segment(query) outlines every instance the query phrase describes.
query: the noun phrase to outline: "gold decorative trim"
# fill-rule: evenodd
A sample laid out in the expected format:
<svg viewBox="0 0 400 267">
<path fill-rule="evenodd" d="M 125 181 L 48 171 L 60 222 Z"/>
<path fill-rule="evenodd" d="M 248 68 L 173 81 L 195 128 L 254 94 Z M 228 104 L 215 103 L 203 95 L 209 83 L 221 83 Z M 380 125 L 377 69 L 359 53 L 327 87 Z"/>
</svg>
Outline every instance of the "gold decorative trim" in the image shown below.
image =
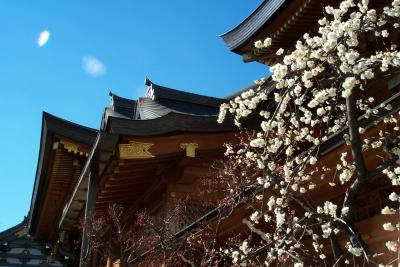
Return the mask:
<svg viewBox="0 0 400 267">
<path fill-rule="evenodd" d="M 60 143 L 63 144 L 64 148 L 69 152 L 74 152 L 72 153 L 76 154 L 80 152 L 79 150 L 79 146 L 78 145 L 71 142 L 65 140 L 61 140 Z"/>
<path fill-rule="evenodd" d="M 119 144 L 119 155 L 120 159 L 140 159 L 151 158 L 156 157 L 148 151 L 154 144 L 150 143 L 143 143 L 132 141 L 130 141 L 129 144 Z"/>
<path fill-rule="evenodd" d="M 198 147 L 198 145 L 199 144 L 191 142 L 193 143 L 181 143 L 180 146 L 182 149 L 186 150 L 186 156 L 189 157 L 195 157 L 195 152 Z"/>
<path fill-rule="evenodd" d="M 70 153 L 81 155 L 85 155 L 87 158 L 88 154 L 87 151 L 78 145 L 69 141 L 65 140 L 60 140 L 60 143 L 63 144 L 64 148 Z"/>
</svg>

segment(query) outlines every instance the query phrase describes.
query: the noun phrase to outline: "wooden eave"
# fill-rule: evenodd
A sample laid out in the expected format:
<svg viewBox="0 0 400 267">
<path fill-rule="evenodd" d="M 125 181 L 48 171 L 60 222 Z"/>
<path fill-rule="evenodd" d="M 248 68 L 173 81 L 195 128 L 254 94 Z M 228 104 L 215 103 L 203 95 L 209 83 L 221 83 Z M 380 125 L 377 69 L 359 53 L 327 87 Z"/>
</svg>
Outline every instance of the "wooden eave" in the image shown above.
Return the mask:
<svg viewBox="0 0 400 267">
<path fill-rule="evenodd" d="M 60 213 L 60 209 L 71 185 L 79 172 L 79 161 L 84 160 L 85 156 L 84 151 L 88 150 L 96 135 L 97 131 L 59 118 L 44 112 L 43 115 L 40 147 L 36 175 L 32 196 L 30 211 L 28 221 L 28 229 L 35 239 L 49 239 L 54 232 L 47 229 Z M 73 166 L 76 159 L 77 165 Z"/>
<path fill-rule="evenodd" d="M 235 28 L 221 36 L 232 52 L 242 55 L 245 62 L 259 60 L 259 55 L 263 53 L 263 59 L 261 63 L 270 64 L 271 59 L 267 58 L 273 56 L 269 51 L 275 51 L 280 48 L 291 48 L 297 39 L 314 28 L 318 19 L 323 15 L 322 10 L 323 6 L 335 4 L 337 2 L 312 0 L 299 1 L 287 0 L 267 0 L 262 2 L 260 6 L 247 18 Z M 267 51 L 261 51 L 254 48 L 254 43 L 259 40 L 263 41 L 267 37 L 272 38 L 273 42 Z"/>
<path fill-rule="evenodd" d="M 106 168 L 111 157 L 114 153 L 115 147 L 118 141 L 118 135 L 115 135 L 102 132 L 98 132 L 96 138 L 77 182 L 67 200 L 58 221 L 59 229 L 65 230 L 72 226 L 77 224 L 78 220 L 86 202 L 86 195 L 91 168 L 93 164 L 97 164 L 99 169 L 99 173 L 102 173 Z"/>
<path fill-rule="evenodd" d="M 287 6 L 293 1 L 290 0 L 265 0 L 245 19 L 238 25 L 229 31 L 219 36 L 224 40 L 230 50 L 238 54 L 242 54 L 242 48 L 247 44 L 253 40 L 255 35 L 256 35 L 264 28 L 266 24 L 271 23 L 278 15 L 284 11 Z"/>
<path fill-rule="evenodd" d="M 182 176 L 184 169 L 197 161 L 201 161 L 203 157 L 208 157 L 212 151 L 219 151 L 221 157 L 224 149 L 223 143 L 235 141 L 235 133 L 175 133 L 177 132 L 166 135 L 147 137 L 131 135 L 119 135 L 118 144 L 114 144 L 114 154 L 109 148 L 108 163 L 103 166 L 100 170 L 100 177 L 97 188 L 96 214 L 104 214 L 110 204 L 118 203 L 134 211 L 144 203 L 148 203 L 149 196 L 161 195 L 164 193 L 167 184 L 177 180 Z M 80 178 L 70 199 L 64 209 L 63 214 L 59 223 L 59 227 L 65 230 L 76 224 L 79 220 L 86 201 L 87 184 L 90 166 L 95 162 L 92 155 L 102 138 L 98 138 L 83 170 Z M 121 157 L 120 146 L 131 143 L 132 142 L 139 144 L 153 144 L 148 150 L 150 157 L 145 157 L 128 159 Z M 194 143 L 198 146 L 195 151 L 195 157 L 187 157 L 187 151 L 181 145 L 186 143 Z M 98 155 L 105 154 L 98 149 Z"/>
<path fill-rule="evenodd" d="M 147 199 L 157 191 L 162 195 L 166 193 L 166 186 L 169 184 L 175 184 L 187 175 L 186 170 L 198 166 L 198 163 L 223 156 L 224 147 L 224 143 L 229 142 L 234 142 L 235 138 L 234 133 L 210 133 L 206 134 L 179 134 L 167 136 L 148 138 L 144 138 L 128 136 L 122 137 L 121 142 L 126 143 L 133 142 L 154 144 L 148 151 L 155 157 L 144 159 L 122 159 L 117 156 L 103 176 L 99 185 L 99 192 L 96 206 L 96 210 L 100 212 L 108 208 L 109 204 L 119 203 L 127 207 L 135 206 L 145 206 L 149 207 Z M 186 155 L 187 151 L 181 147 L 186 143 L 195 143 L 197 147 L 195 151 L 195 157 L 189 157 Z M 197 175 L 207 175 L 208 168 L 198 168 Z"/>
<path fill-rule="evenodd" d="M 218 109 L 220 104 L 226 100 L 189 93 L 178 90 L 157 85 L 146 79 L 145 83 L 149 88 L 147 99 L 154 102 L 146 107 L 148 112 L 155 114 L 154 118 L 146 119 L 137 114 L 141 112 L 140 101 L 134 103 L 111 94 L 112 98 L 112 106 L 104 110 L 99 134 L 94 143 L 76 185 L 63 210 L 59 225 L 60 229 L 68 229 L 78 222 L 86 202 L 86 194 L 89 176 L 92 166 L 100 166 L 100 180 L 106 175 L 110 176 L 110 183 L 105 185 L 99 192 L 98 201 L 99 208 L 104 203 L 110 203 L 110 199 L 115 202 L 132 201 L 121 193 L 118 198 L 102 194 L 106 188 L 111 188 L 106 192 L 123 192 L 118 190 L 123 185 L 124 192 L 130 191 L 127 186 L 132 186 L 132 182 L 124 178 L 115 185 L 116 179 L 108 170 L 114 168 L 113 164 L 119 159 L 114 153 L 119 151 L 115 148 L 125 136 L 140 139 L 148 137 L 151 139 L 190 133 L 205 134 L 236 132 L 237 130 L 233 123 L 233 119 L 229 116 L 222 125 L 217 122 Z M 134 168 L 143 168 L 139 166 L 167 165 L 182 164 L 181 156 L 183 152 L 181 148 L 176 147 L 171 150 L 167 148 L 164 152 L 155 151 L 156 159 L 148 159 L 149 163 L 141 161 L 136 164 Z M 154 183 L 152 179 L 159 179 L 160 170 L 149 169 L 140 171 L 136 169 L 124 174 L 125 176 L 148 177 L 148 181 L 134 182 L 135 186 L 132 190 L 137 189 L 140 193 L 150 184 Z M 135 116 L 119 112 L 115 107 L 120 106 L 127 107 L 127 101 L 129 110 L 135 109 Z M 205 112 L 203 107 L 210 107 L 215 110 L 210 115 L 208 108 Z M 96 181 L 102 186 L 101 181 Z M 193 104 L 192 109 L 189 107 Z"/>
<path fill-rule="evenodd" d="M 273 65 L 277 60 L 275 53 L 280 47 L 288 51 L 292 50 L 295 45 L 295 42 L 301 38 L 306 33 L 313 33 L 316 29 L 318 19 L 323 18 L 323 10 L 324 6 L 337 4 L 338 0 L 330 1 L 307 0 L 305 1 L 294 1 L 280 14 L 276 18 L 276 19 L 267 24 L 241 49 L 241 54 L 245 62 L 253 61 L 257 60 L 266 65 Z M 254 43 L 259 40 L 263 41 L 267 37 L 272 38 L 272 45 L 266 49 L 258 49 L 254 47 Z"/>
<path fill-rule="evenodd" d="M 237 127 L 233 124 L 232 119 L 228 117 L 222 124 L 218 124 L 216 116 L 197 116 L 171 112 L 162 117 L 148 120 L 133 120 L 117 117 L 110 117 L 107 119 L 107 123 L 104 128 L 107 132 L 125 135 L 142 136 L 157 136 L 180 132 L 197 133 L 228 132 L 237 131 Z"/>
<path fill-rule="evenodd" d="M 22 222 L 16 225 L 1 232 L 0 233 L 0 242 L 3 243 L 9 242 L 10 240 L 14 239 L 17 233 L 22 231 L 27 228 L 26 227 L 27 224 L 26 217 Z"/>
<path fill-rule="evenodd" d="M 293 1 L 295 0 L 266 0 L 247 18 L 234 29 L 221 36 L 232 52 L 242 55 L 244 62 L 257 61 L 267 65 L 272 65 L 281 60 L 275 54 L 280 47 L 288 51 L 293 50 L 296 41 L 300 39 L 305 33 L 314 34 L 318 25 L 317 21 L 324 16 L 323 9 L 326 6 L 337 6 L 340 1 L 336 0 L 331 1 L 325 0 L 321 1 L 315 0 Z M 272 42 L 271 46 L 265 49 L 258 49 L 254 47 L 254 43 L 259 40 L 262 41 L 268 37 L 272 38 Z M 390 1 L 377 1 L 371 1 L 369 7 L 376 9 L 381 9 L 383 5 Z"/>
</svg>

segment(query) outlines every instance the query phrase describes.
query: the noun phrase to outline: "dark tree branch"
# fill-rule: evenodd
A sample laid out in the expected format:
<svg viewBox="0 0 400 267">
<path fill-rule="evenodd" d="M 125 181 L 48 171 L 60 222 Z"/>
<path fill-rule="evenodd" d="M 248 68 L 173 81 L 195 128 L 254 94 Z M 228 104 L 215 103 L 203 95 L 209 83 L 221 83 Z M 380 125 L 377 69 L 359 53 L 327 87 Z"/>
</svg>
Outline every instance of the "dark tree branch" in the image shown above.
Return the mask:
<svg viewBox="0 0 400 267">
<path fill-rule="evenodd" d="M 336 236 L 335 235 L 331 235 L 330 238 L 330 242 L 332 249 L 335 262 L 335 266 L 338 267 L 342 267 L 343 265 L 341 262 L 342 257 L 343 253 L 342 249 L 341 249 Z"/>
<path fill-rule="evenodd" d="M 343 204 L 343 207 L 348 207 L 351 212 L 351 208 L 358 195 L 362 190 L 368 182 L 369 177 L 367 168 L 366 168 L 363 156 L 359 131 L 359 125 L 357 117 L 356 98 L 356 92 L 353 92 L 346 100 L 347 113 L 347 117 L 349 125 L 349 130 L 351 145 L 352 156 L 355 164 L 356 170 L 358 175 L 346 192 Z M 348 214 L 343 216 L 345 220 L 349 220 L 350 212 Z"/>
<path fill-rule="evenodd" d="M 359 177 L 364 178 L 367 176 L 368 171 L 365 164 L 362 151 L 362 145 L 360 136 L 359 131 L 359 126 L 357 110 L 356 103 L 356 95 L 357 91 L 355 89 L 352 94 L 346 99 L 346 103 L 347 117 L 349 125 L 349 133 L 350 137 L 352 154 L 353 158 L 356 168 Z"/>
</svg>

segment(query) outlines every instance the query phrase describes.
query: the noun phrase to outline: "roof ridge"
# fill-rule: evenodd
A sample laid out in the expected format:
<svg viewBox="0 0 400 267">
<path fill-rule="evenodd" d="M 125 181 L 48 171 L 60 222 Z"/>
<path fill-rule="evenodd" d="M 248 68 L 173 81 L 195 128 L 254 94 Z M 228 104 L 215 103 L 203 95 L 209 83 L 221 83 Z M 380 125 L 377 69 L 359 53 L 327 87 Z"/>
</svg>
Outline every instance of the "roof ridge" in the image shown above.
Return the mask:
<svg viewBox="0 0 400 267">
<path fill-rule="evenodd" d="M 44 121 L 53 120 L 61 122 L 70 126 L 75 127 L 94 132 L 98 132 L 98 130 L 94 128 L 77 123 L 71 121 L 54 115 L 48 112 L 44 111 L 42 113 L 42 118 Z"/>
<path fill-rule="evenodd" d="M 148 98 L 152 98 L 154 100 L 160 98 L 192 103 L 206 106 L 219 107 L 225 100 L 221 98 L 210 96 L 203 95 L 195 93 L 180 90 L 159 85 L 152 82 L 146 77 L 144 84 L 148 86 L 147 95 Z"/>
<path fill-rule="evenodd" d="M 111 96 L 111 99 L 109 107 L 114 111 L 121 114 L 125 116 L 134 118 L 136 113 L 137 103 L 139 101 L 132 99 L 118 96 L 110 91 L 109 95 Z"/>
</svg>

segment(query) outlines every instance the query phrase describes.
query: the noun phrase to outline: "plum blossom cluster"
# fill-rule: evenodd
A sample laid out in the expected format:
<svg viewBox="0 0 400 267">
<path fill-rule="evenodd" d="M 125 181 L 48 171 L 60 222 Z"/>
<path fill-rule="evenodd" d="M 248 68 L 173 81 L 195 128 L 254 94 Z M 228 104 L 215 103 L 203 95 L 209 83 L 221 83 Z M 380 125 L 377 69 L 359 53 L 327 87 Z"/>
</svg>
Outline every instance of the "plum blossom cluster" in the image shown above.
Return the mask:
<svg viewBox="0 0 400 267">
<path fill-rule="evenodd" d="M 400 184 L 398 117 L 389 101 L 376 100 L 369 93 L 376 77 L 391 77 L 400 68 L 400 52 L 390 38 L 390 32 L 398 31 L 400 19 L 400 1 L 395 0 L 381 12 L 370 8 L 367 0 L 357 1 L 345 0 L 336 8 L 328 6 L 324 9 L 326 16 L 318 21 L 319 28 L 314 36 L 307 33 L 297 41 L 293 50 L 285 54 L 284 50 L 271 51 L 281 62 L 271 66 L 272 77 L 257 80 L 258 88 L 248 90 L 221 106 L 218 122 L 222 122 L 230 113 L 239 127 L 251 115 L 258 116 L 260 123 L 259 130 L 236 149 L 231 148 L 227 154 L 236 158 L 238 163 L 257 170 L 258 176 L 253 182 L 263 190 L 251 205 L 252 212 L 245 224 L 260 240 L 255 248 L 247 238 L 237 249 L 230 250 L 233 264 L 247 265 L 255 251 L 263 251 L 265 266 L 282 262 L 291 262 L 296 266 L 302 266 L 304 258 L 312 254 L 317 256 L 311 259 L 318 264 L 327 260 L 327 250 L 343 253 L 336 260 L 346 262 L 359 256 L 368 262 L 373 260 L 352 221 L 352 209 L 363 184 L 361 180 L 369 180 L 382 173 L 389 178 L 393 187 Z M 324 145 L 339 135 L 345 146 L 332 166 L 326 166 L 321 159 Z M 345 189 L 340 202 L 326 200 L 321 203 L 311 203 L 310 199 L 317 196 L 324 184 Z M 369 169 L 365 167 L 364 153 L 384 153 L 382 165 Z M 368 123 L 361 124 L 362 120 L 389 125 L 390 130 L 381 130 L 376 134 L 370 134 Z M 397 207 L 384 207 L 382 214 L 391 215 L 398 213 L 400 196 L 393 192 L 388 198 L 397 203 Z M 275 41 L 269 38 L 255 42 L 255 49 L 267 51 Z M 373 35 L 371 44 L 375 49 L 365 50 L 359 41 Z M 391 240 L 386 243 L 388 251 L 397 252 L 400 240 Z M 399 231 L 398 224 L 385 223 L 382 227 L 387 231 Z M 345 236 L 345 250 L 339 245 L 338 236 Z"/>
</svg>

